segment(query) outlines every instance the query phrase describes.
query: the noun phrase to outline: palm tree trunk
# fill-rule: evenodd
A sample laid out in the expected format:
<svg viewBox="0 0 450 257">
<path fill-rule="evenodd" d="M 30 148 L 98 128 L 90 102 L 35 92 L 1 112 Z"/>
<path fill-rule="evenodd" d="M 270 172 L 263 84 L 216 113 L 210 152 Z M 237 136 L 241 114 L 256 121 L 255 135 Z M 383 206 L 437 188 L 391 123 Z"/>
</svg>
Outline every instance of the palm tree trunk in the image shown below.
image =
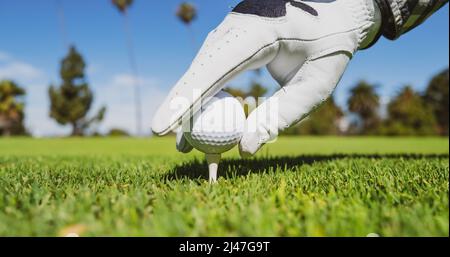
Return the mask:
<svg viewBox="0 0 450 257">
<path fill-rule="evenodd" d="M 131 29 L 129 22 L 129 18 L 126 9 L 124 12 L 124 27 L 126 38 L 126 43 L 128 52 L 128 56 L 131 69 L 133 75 L 135 80 L 133 84 L 134 88 L 135 107 L 136 123 L 136 132 L 137 136 L 141 136 L 141 126 L 142 120 L 141 122 L 142 116 L 141 111 L 140 88 L 140 80 L 136 61 L 134 53 L 134 48 L 132 40 Z"/>
<path fill-rule="evenodd" d="M 61 0 L 56 0 L 56 6 L 58 14 L 60 31 L 61 34 L 61 38 L 63 45 L 64 48 L 69 48 L 68 37 L 67 28 L 66 30 L 65 21 L 64 9 Z"/>
<path fill-rule="evenodd" d="M 185 25 L 187 26 L 188 32 L 190 34 L 190 38 L 194 54 L 195 54 L 197 50 L 196 45 L 196 40 L 195 33 L 191 25 L 189 24 Z"/>
</svg>

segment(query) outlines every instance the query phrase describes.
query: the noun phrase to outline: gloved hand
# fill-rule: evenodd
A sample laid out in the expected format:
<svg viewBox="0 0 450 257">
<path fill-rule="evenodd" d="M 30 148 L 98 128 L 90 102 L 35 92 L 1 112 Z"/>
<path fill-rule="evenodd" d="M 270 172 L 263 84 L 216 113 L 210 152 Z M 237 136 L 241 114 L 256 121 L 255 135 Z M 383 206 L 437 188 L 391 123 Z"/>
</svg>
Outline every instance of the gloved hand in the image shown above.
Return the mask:
<svg viewBox="0 0 450 257">
<path fill-rule="evenodd" d="M 218 93 L 230 79 L 247 70 L 267 66 L 269 72 L 282 88 L 252 112 L 247 119 L 247 129 L 240 143 L 241 155 L 245 157 L 256 153 L 262 145 L 276 137 L 278 133 L 300 121 L 330 96 L 341 77 L 354 53 L 359 49 L 365 48 L 377 37 L 381 22 L 380 12 L 373 0 L 311 0 L 305 1 L 269 0 L 246 0 L 237 5 L 218 27 L 209 34 L 202 47 L 189 69 L 173 88 L 154 116 L 152 127 L 153 132 L 159 135 L 163 135 L 178 127 L 183 119 L 187 119 L 198 110 L 202 101 L 211 97 Z M 177 139 L 177 149 L 186 153 L 192 149 L 180 134 Z"/>
</svg>

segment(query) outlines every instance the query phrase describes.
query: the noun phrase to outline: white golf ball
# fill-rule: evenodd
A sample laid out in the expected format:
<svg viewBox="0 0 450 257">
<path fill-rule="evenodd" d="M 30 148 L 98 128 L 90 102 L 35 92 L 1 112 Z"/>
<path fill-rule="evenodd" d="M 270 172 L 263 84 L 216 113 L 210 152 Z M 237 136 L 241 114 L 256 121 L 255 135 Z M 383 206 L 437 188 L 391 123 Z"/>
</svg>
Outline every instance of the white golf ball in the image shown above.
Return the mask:
<svg viewBox="0 0 450 257">
<path fill-rule="evenodd" d="M 184 122 L 182 127 L 185 138 L 192 146 L 203 153 L 212 154 L 221 154 L 231 149 L 238 144 L 243 134 L 246 119 L 243 107 L 238 100 L 226 92 L 221 91 L 198 111 L 188 122 Z"/>
</svg>

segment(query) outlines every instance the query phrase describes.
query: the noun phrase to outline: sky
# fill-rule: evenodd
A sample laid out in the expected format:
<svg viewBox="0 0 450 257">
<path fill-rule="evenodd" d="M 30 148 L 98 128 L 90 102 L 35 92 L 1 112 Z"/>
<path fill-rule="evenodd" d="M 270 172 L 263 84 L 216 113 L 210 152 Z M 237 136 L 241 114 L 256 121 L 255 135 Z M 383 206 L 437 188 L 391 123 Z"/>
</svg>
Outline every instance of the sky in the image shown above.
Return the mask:
<svg viewBox="0 0 450 257">
<path fill-rule="evenodd" d="M 112 128 L 121 128 L 135 133 L 133 85 L 138 80 L 142 89 L 141 94 L 144 132 L 149 134 L 153 114 L 170 89 L 184 73 L 209 32 L 215 28 L 239 0 L 192 0 L 199 13 L 190 30 L 174 16 L 180 0 L 151 1 L 145 0 L 135 0 L 129 11 L 130 24 L 138 71 L 138 78 L 131 71 L 127 53 L 123 18 L 109 0 L 0 0 L 0 79 L 11 79 L 26 89 L 26 126 L 34 136 L 44 136 L 65 135 L 70 132 L 70 127 L 59 125 L 49 117 L 48 86 L 59 84 L 59 62 L 67 53 L 68 45 L 75 45 L 87 62 L 86 77 L 95 95 L 92 114 L 104 105 L 108 106 L 105 119 L 97 129 L 103 133 Z M 430 78 L 449 65 L 449 9 L 448 4 L 419 27 L 395 41 L 382 39 L 370 49 L 358 52 L 354 57 L 334 94 L 337 103 L 345 109 L 348 92 L 358 81 L 363 79 L 378 86 L 377 90 L 384 102 L 393 97 L 405 85 L 411 85 L 418 91 L 424 90 Z M 254 73 L 249 72 L 228 83 L 233 86 L 244 87 L 254 78 Z M 279 87 L 265 70 L 259 80 L 274 92 Z"/>
</svg>

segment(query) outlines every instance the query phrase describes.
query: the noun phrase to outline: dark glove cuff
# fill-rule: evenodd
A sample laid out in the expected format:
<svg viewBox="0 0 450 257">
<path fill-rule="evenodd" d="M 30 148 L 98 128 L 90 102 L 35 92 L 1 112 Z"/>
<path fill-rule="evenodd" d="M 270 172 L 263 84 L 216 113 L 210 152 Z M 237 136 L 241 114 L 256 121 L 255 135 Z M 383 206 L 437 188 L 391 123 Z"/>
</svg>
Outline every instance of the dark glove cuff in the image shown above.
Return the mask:
<svg viewBox="0 0 450 257">
<path fill-rule="evenodd" d="M 382 35 L 391 40 L 393 40 L 397 38 L 399 33 L 397 32 L 397 28 L 394 21 L 394 15 L 392 12 L 392 8 L 390 8 L 390 5 L 389 0 L 375 0 L 375 1 L 379 8 L 381 12 L 382 16 L 382 23 L 378 38 Z"/>
</svg>

